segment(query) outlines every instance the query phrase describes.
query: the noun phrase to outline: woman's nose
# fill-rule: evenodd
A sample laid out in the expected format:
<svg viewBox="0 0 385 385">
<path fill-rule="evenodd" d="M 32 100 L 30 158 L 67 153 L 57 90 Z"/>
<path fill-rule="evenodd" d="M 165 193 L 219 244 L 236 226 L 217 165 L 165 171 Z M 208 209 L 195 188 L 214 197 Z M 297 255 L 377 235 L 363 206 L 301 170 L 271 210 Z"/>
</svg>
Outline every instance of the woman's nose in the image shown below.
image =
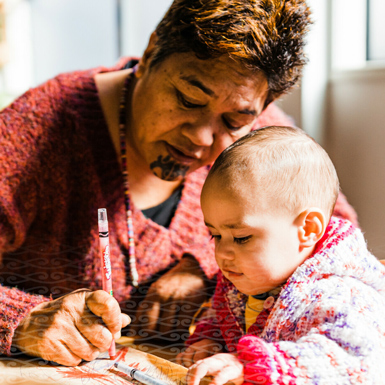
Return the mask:
<svg viewBox="0 0 385 385">
<path fill-rule="evenodd" d="M 215 128 L 213 123 L 201 121 L 194 124 L 190 124 L 185 126 L 182 130 L 182 134 L 186 137 L 195 145 L 201 147 L 210 147 L 213 145 L 215 138 Z"/>
</svg>

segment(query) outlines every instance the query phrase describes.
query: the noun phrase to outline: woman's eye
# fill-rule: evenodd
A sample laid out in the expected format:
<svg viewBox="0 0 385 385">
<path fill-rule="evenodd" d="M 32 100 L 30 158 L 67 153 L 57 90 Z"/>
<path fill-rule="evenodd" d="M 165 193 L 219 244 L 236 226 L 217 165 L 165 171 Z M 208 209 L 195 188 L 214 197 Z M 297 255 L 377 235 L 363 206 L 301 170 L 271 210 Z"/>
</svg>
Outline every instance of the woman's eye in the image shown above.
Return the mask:
<svg viewBox="0 0 385 385">
<path fill-rule="evenodd" d="M 243 244 L 247 242 L 251 237 L 251 235 L 248 236 L 240 238 L 234 238 L 234 242 L 238 244 Z"/>
<path fill-rule="evenodd" d="M 177 97 L 180 102 L 184 107 L 189 108 L 199 108 L 205 106 L 203 105 L 189 102 L 180 91 L 176 90 Z"/>
<path fill-rule="evenodd" d="M 228 122 L 224 117 L 223 120 L 223 121 L 227 128 L 231 131 L 236 131 L 242 128 L 244 126 L 234 126 Z"/>
<path fill-rule="evenodd" d="M 219 235 L 212 235 L 211 233 L 211 239 L 217 240 L 221 239 L 221 236 Z"/>
</svg>

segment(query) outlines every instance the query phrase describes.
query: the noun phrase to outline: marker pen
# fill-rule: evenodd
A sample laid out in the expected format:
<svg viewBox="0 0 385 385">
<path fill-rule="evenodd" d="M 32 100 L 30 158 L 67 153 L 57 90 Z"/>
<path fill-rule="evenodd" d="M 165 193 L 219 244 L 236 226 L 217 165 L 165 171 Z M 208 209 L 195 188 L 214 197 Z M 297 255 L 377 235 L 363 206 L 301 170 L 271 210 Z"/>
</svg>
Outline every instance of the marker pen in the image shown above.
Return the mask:
<svg viewBox="0 0 385 385">
<path fill-rule="evenodd" d="M 144 384 L 149 385 L 169 385 L 169 384 L 163 381 L 156 379 L 137 369 L 120 362 L 114 362 L 114 366 L 119 370 L 130 376 L 131 378 L 141 382 Z"/>
<path fill-rule="evenodd" d="M 99 235 L 101 263 L 102 269 L 102 288 L 112 296 L 113 296 L 112 283 L 111 266 L 110 259 L 109 236 L 108 227 L 107 212 L 105 208 L 101 208 L 103 209 L 98 209 L 98 223 Z M 116 351 L 115 342 L 113 338 L 111 345 L 109 349 L 109 354 L 110 358 L 114 359 L 116 355 Z"/>
</svg>

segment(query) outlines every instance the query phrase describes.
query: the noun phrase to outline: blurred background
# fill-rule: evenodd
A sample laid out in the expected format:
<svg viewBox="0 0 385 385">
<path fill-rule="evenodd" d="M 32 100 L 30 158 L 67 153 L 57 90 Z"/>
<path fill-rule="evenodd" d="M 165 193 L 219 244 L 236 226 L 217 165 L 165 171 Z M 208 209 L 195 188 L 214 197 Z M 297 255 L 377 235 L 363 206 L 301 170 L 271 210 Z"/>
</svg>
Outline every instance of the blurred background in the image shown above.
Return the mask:
<svg viewBox="0 0 385 385">
<path fill-rule="evenodd" d="M 340 179 L 342 190 L 358 213 L 359 221 L 367 239 L 369 248 L 378 258 L 385 258 L 385 19 L 385 0 L 307 0 L 313 12 L 313 23 L 308 39 L 307 52 L 308 62 L 300 85 L 277 103 L 294 118 L 297 125 L 305 130 L 326 148 L 336 166 Z M 141 56 L 151 33 L 172 1 L 168 0 L 0 0 L 0 110 L 23 92 L 62 72 L 114 64 L 120 56 Z"/>
</svg>

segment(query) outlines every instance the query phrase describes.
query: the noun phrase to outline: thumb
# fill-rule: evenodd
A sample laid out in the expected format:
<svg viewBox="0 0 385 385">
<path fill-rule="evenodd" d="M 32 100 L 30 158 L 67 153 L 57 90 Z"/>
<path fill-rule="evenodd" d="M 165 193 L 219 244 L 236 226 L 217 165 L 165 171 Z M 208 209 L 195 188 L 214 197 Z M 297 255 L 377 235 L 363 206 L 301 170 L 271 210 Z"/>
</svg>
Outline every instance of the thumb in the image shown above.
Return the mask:
<svg viewBox="0 0 385 385">
<path fill-rule="evenodd" d="M 131 318 L 126 314 L 122 313 L 120 314 L 121 320 L 121 328 L 122 328 L 128 325 L 131 322 Z M 114 339 L 117 340 L 120 338 L 121 338 L 121 330 L 120 330 L 115 334 L 114 335 Z"/>
<path fill-rule="evenodd" d="M 121 313 L 121 318 L 122 328 L 126 326 L 131 323 L 131 319 L 127 314 Z"/>
</svg>

